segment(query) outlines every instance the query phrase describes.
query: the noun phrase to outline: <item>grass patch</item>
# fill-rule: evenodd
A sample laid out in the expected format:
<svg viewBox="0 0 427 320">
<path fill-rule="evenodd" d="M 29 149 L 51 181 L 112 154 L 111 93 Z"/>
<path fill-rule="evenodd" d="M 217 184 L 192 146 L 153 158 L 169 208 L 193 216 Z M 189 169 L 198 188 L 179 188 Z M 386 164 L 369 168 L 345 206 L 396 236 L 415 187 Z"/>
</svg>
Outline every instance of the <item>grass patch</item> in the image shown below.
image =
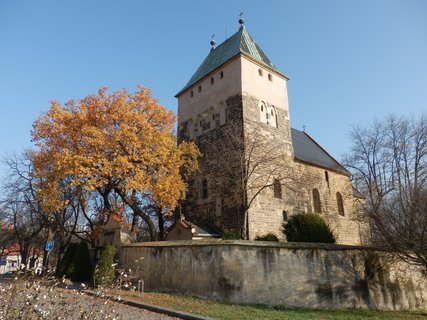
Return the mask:
<svg viewBox="0 0 427 320">
<path fill-rule="evenodd" d="M 138 292 L 121 291 L 120 294 L 123 298 L 128 297 L 138 301 L 172 309 L 210 317 L 217 319 L 230 320 L 250 319 L 283 320 L 291 319 L 294 320 L 306 319 L 327 320 L 358 320 L 363 319 L 376 320 L 407 319 L 411 320 L 420 319 L 426 319 L 427 315 L 427 311 L 414 312 L 408 311 L 397 312 L 393 311 L 349 310 L 322 310 L 302 309 L 282 307 L 274 307 L 263 305 L 238 305 L 225 303 L 197 298 L 180 294 L 158 293 L 144 293 L 142 298 Z M 118 291 L 113 294 L 119 295 Z"/>
</svg>

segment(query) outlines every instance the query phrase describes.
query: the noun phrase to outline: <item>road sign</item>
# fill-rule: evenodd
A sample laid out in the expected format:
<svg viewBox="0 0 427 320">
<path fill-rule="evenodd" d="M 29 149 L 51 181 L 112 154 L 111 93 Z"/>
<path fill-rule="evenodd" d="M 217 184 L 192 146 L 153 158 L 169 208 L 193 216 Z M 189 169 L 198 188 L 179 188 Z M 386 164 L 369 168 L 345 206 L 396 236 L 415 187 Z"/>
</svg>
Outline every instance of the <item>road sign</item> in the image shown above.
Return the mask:
<svg viewBox="0 0 427 320">
<path fill-rule="evenodd" d="M 52 240 L 50 240 L 46 242 L 45 249 L 47 251 L 52 251 L 54 247 L 54 241 Z"/>
</svg>

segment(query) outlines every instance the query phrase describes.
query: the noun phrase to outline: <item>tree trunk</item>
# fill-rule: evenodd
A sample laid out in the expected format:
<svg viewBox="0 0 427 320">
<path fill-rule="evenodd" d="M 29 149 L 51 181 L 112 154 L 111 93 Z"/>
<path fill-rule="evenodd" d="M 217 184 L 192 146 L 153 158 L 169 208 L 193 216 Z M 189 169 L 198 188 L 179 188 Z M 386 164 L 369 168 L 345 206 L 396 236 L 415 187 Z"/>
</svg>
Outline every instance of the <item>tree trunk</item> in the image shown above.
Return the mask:
<svg viewBox="0 0 427 320">
<path fill-rule="evenodd" d="M 105 187 L 104 189 L 100 188 L 97 189 L 99 193 L 100 193 L 103 200 L 104 208 L 109 214 L 112 208 L 109 200 L 109 195 L 111 191 L 111 188 L 109 188 Z"/>
<path fill-rule="evenodd" d="M 243 218 L 243 222 L 241 228 L 241 233 L 242 239 L 247 240 L 249 240 L 249 223 L 248 219 L 249 213 L 249 209 L 247 206 L 243 205 L 242 204 L 239 208 L 239 212 L 238 214 L 239 218 L 241 215 Z"/>
<path fill-rule="evenodd" d="M 138 217 L 139 217 L 137 213 L 134 212 L 132 219 L 132 223 L 131 230 L 132 232 L 137 233 L 138 229 Z"/>
<path fill-rule="evenodd" d="M 21 265 L 25 266 L 24 267 L 24 272 L 26 273 L 27 270 L 28 254 L 29 249 L 25 244 L 21 249 L 20 253 L 21 257 Z"/>
<path fill-rule="evenodd" d="M 150 237 L 151 241 L 156 241 L 157 235 L 156 228 L 153 222 L 149 216 L 139 208 L 138 204 L 132 199 L 127 196 L 127 194 L 120 189 L 116 188 L 114 189 L 124 202 L 133 210 L 134 214 L 135 216 L 135 214 L 141 217 L 147 224 L 149 228 L 150 232 Z"/>
<path fill-rule="evenodd" d="M 164 222 L 163 211 L 162 207 L 159 207 L 158 210 L 157 214 L 158 218 L 158 229 L 159 227 L 158 239 L 159 241 L 163 241 L 164 239 Z"/>
</svg>

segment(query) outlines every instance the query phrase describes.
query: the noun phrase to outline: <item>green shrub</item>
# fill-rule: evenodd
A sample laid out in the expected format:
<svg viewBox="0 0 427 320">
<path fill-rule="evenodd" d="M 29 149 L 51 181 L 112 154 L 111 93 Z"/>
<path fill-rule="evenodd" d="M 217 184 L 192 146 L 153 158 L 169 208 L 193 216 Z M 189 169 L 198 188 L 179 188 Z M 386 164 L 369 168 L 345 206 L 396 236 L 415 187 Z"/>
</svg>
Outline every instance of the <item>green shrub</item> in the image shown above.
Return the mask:
<svg viewBox="0 0 427 320">
<path fill-rule="evenodd" d="M 224 240 L 240 240 L 241 238 L 241 237 L 240 233 L 236 230 L 225 230 L 222 236 L 223 241 Z"/>
<path fill-rule="evenodd" d="M 76 243 L 69 243 L 62 258 L 62 259 L 58 265 L 56 270 L 56 274 L 58 277 L 62 277 L 67 274 L 67 271 L 71 264 L 78 246 L 78 244 Z"/>
<path fill-rule="evenodd" d="M 107 242 L 95 269 L 94 276 L 94 284 L 97 286 L 106 286 L 110 285 L 114 282 L 115 276 L 115 270 L 114 261 L 115 251 L 116 251 L 114 246 Z"/>
<path fill-rule="evenodd" d="M 87 281 L 91 279 L 91 270 L 92 270 L 90 262 L 90 257 L 87 242 L 85 241 L 81 241 L 78 246 L 73 259 L 67 271 L 67 276 L 73 281 Z"/>
<path fill-rule="evenodd" d="M 290 218 L 288 222 L 283 224 L 283 232 L 286 236 L 289 242 L 306 242 L 329 243 L 335 243 L 335 239 L 329 227 L 323 219 L 322 217 L 317 214 L 309 213 L 305 214 L 301 213 L 295 215 Z"/>
<path fill-rule="evenodd" d="M 267 233 L 267 234 L 262 236 L 258 236 L 254 239 L 257 241 L 273 241 L 278 242 L 279 240 L 277 236 L 273 233 Z"/>
</svg>

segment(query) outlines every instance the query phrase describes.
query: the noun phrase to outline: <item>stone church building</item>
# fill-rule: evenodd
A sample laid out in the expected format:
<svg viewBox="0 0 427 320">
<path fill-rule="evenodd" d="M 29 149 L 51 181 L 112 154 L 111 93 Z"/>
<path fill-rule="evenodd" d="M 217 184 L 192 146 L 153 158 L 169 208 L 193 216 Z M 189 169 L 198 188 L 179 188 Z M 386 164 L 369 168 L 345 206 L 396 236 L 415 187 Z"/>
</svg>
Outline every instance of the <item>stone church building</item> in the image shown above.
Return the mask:
<svg viewBox="0 0 427 320">
<path fill-rule="evenodd" d="M 362 244 L 367 229 L 356 221 L 356 211 L 363 199 L 352 186 L 349 172 L 311 137 L 305 132 L 291 128 L 286 75 L 277 69 L 249 34 L 241 18 L 239 30 L 217 47 L 211 40 L 212 47 L 208 55 L 182 90 L 177 93 L 178 103 L 178 141 L 188 140 L 195 141 L 203 154 L 199 172 L 192 176 L 185 200 L 181 202 L 181 212 L 187 221 L 214 224 L 220 231 L 236 230 L 251 239 L 271 232 L 283 239 L 282 226 L 293 214 L 304 212 L 318 213 L 328 222 L 339 244 Z"/>
</svg>

